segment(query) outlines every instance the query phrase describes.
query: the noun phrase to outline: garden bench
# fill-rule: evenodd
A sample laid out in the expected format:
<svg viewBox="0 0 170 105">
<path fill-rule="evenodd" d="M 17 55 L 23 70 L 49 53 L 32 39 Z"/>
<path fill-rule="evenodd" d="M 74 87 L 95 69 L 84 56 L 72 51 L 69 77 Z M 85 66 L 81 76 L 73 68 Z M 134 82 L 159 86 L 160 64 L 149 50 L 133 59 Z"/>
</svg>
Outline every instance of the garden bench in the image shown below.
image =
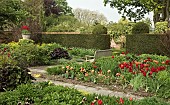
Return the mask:
<svg viewBox="0 0 170 105">
<path fill-rule="evenodd" d="M 95 60 L 102 57 L 111 56 L 112 56 L 112 49 L 107 49 L 105 50 L 99 50 L 95 51 L 95 52 L 94 56 L 85 55 L 87 56 L 85 56 L 86 60 L 86 62 L 92 62 L 97 61 Z"/>
</svg>

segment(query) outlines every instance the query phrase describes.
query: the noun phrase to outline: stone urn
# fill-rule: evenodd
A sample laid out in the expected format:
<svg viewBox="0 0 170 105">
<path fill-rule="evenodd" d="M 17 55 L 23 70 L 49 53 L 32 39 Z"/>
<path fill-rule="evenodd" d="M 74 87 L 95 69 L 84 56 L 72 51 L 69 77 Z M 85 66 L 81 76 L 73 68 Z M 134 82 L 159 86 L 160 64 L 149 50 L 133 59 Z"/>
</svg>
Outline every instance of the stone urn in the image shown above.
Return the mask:
<svg viewBox="0 0 170 105">
<path fill-rule="evenodd" d="M 25 39 L 30 39 L 30 36 L 32 35 L 28 34 L 22 34 L 22 38 Z"/>
</svg>

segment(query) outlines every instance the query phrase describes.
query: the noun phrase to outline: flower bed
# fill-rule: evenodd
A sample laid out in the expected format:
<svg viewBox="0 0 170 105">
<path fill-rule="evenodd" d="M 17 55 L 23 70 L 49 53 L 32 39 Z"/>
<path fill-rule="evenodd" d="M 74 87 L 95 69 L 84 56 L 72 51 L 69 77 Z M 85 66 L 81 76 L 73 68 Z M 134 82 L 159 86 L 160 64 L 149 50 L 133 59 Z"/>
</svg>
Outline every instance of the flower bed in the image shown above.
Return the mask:
<svg viewBox="0 0 170 105">
<path fill-rule="evenodd" d="M 170 97 L 170 93 L 169 95 L 170 90 L 169 85 L 170 87 L 170 61 L 168 57 L 164 56 L 152 55 L 144 54 L 137 56 L 138 55 L 127 54 L 123 54 L 120 56 L 115 56 L 102 58 L 98 60 L 94 63 L 86 62 L 82 64 L 79 64 L 70 62 L 63 64 L 65 65 L 60 65 L 53 68 L 48 68 L 47 71 L 49 74 L 56 75 L 62 75 L 64 78 L 73 79 L 89 82 L 98 83 L 96 84 L 103 83 L 109 85 L 116 83 L 123 86 L 121 87 L 124 89 L 128 87 L 132 88 L 135 91 L 142 91 L 149 92 L 158 96 L 162 98 L 169 99 Z"/>
<path fill-rule="evenodd" d="M 66 87 L 59 86 L 55 86 L 50 82 L 43 82 L 41 83 L 30 84 L 22 85 L 18 86 L 16 90 L 15 88 L 15 91 L 9 91 L 0 93 L 0 104 L 3 105 L 12 105 L 23 104 L 42 105 L 86 105 L 114 105 L 112 104 L 117 105 L 170 105 L 167 103 L 163 102 L 163 101 L 156 98 L 148 98 L 140 100 L 133 100 L 133 98 L 129 97 L 129 99 L 112 97 L 107 96 L 103 96 L 94 94 L 90 94 L 83 92 L 78 91 L 78 90 Z"/>
</svg>

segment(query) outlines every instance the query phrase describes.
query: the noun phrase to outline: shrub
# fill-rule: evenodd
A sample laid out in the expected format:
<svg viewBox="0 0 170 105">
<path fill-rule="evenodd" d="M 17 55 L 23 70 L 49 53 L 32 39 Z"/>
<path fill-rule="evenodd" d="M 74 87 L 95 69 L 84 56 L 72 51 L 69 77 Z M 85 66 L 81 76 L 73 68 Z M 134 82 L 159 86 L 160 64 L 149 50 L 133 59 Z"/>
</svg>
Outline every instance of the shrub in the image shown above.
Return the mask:
<svg viewBox="0 0 170 105">
<path fill-rule="evenodd" d="M 5 48 L 4 49 L 0 51 L 0 92 L 8 90 L 12 90 L 16 88 L 19 84 L 31 82 L 32 79 L 34 79 L 29 72 L 31 72 L 26 68 L 20 67 L 15 65 L 14 61 L 11 59 L 11 55 L 10 54 L 7 50 L 9 49 Z"/>
<path fill-rule="evenodd" d="M 107 28 L 104 26 L 100 24 L 99 24 L 95 26 L 92 32 L 94 34 L 107 34 Z"/>
<path fill-rule="evenodd" d="M 136 34 L 145 33 L 149 33 L 149 27 L 146 23 L 142 22 L 139 22 L 135 24 L 132 29 L 132 34 Z"/>
<path fill-rule="evenodd" d="M 168 22 L 166 21 L 162 22 L 157 22 L 155 25 L 155 33 L 165 33 L 168 28 Z"/>
<path fill-rule="evenodd" d="M 59 59 L 63 58 L 67 59 L 71 59 L 71 58 L 66 50 L 65 50 L 61 48 L 58 48 L 54 49 L 52 53 L 49 55 L 51 55 L 51 59 Z"/>
<path fill-rule="evenodd" d="M 14 42 L 1 46 L 0 47 L 1 48 L 8 47 L 11 52 L 11 56 L 16 62 L 17 60 L 18 65 L 22 66 L 26 67 L 24 66 L 29 66 L 42 65 L 51 64 L 51 59 L 50 55 L 51 53 L 54 49 L 62 47 L 61 45 L 55 43 L 45 44 L 44 43 L 40 45 L 34 44 L 34 41 L 30 40 L 25 40 L 23 39 L 18 42 Z"/>
<path fill-rule="evenodd" d="M 11 90 L 15 89 L 17 86 L 24 83 L 24 84 L 32 82 L 30 81 L 35 79 L 31 76 L 30 71 L 29 69 L 20 67 L 18 66 L 13 66 L 9 65 L 4 68 L 0 67 L 0 91 L 3 92 L 1 91 Z"/>
<path fill-rule="evenodd" d="M 12 59 L 16 60 L 18 65 L 21 66 L 25 67 L 27 66 L 34 65 L 36 63 L 38 55 L 38 50 L 36 45 L 35 45 L 33 40 L 29 40 L 21 39 L 22 40 L 18 40 L 20 41 L 18 42 L 9 43 L 8 45 L 11 51 L 11 53 Z"/>
</svg>

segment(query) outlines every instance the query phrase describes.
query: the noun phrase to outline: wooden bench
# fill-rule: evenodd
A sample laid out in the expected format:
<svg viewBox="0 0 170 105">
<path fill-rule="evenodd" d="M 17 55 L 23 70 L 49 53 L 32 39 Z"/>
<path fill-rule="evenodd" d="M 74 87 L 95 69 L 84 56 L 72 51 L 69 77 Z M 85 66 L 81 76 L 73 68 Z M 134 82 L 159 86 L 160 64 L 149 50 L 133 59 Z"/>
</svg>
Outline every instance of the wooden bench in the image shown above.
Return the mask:
<svg viewBox="0 0 170 105">
<path fill-rule="evenodd" d="M 108 49 L 104 50 L 99 50 L 95 51 L 95 52 L 94 56 L 85 55 L 87 56 L 85 56 L 86 60 L 86 62 L 94 62 L 95 60 L 99 58 L 108 56 L 112 56 L 112 49 Z"/>
</svg>

